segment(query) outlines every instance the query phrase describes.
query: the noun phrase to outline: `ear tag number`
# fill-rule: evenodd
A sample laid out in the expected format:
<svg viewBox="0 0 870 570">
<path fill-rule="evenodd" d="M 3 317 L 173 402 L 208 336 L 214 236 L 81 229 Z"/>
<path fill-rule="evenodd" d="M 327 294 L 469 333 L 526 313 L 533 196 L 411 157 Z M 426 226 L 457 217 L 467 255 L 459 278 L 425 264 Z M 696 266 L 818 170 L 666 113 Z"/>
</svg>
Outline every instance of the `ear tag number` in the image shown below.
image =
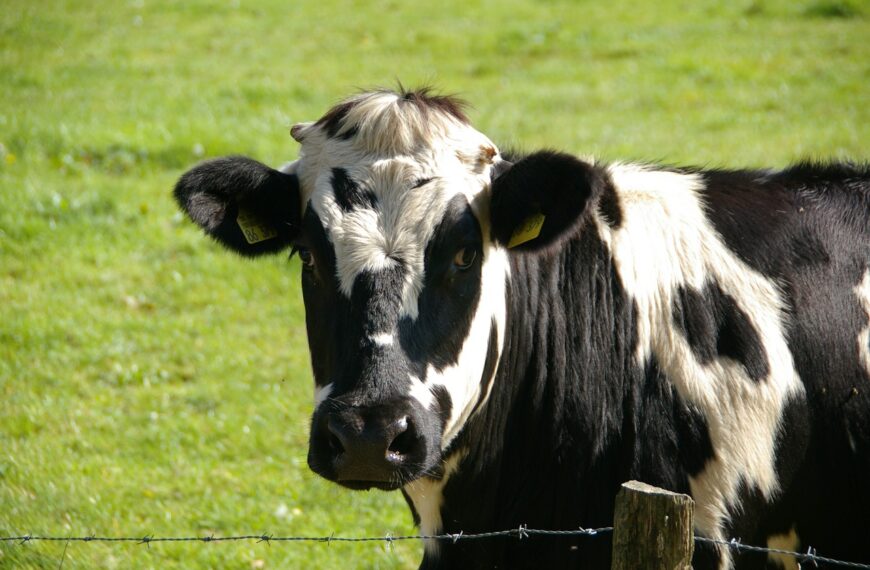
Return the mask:
<svg viewBox="0 0 870 570">
<path fill-rule="evenodd" d="M 248 210 L 240 209 L 236 220 L 246 240 L 250 244 L 255 244 L 278 236 L 277 230 L 266 223 Z"/>
<path fill-rule="evenodd" d="M 512 235 L 508 244 L 508 248 L 512 248 L 532 240 L 539 236 L 541 230 L 546 218 L 542 213 L 536 213 L 525 220 L 515 231 Z"/>
</svg>

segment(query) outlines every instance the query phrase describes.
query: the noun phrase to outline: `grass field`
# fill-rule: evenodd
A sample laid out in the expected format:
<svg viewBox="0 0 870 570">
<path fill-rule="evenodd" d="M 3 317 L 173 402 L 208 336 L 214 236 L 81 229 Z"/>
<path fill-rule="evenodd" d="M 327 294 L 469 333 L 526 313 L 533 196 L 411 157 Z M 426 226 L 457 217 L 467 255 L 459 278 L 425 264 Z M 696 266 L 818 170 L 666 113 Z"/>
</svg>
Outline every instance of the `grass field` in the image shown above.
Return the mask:
<svg viewBox="0 0 870 570">
<path fill-rule="evenodd" d="M 546 146 L 597 156 L 725 166 L 781 166 L 802 157 L 870 157 L 870 4 L 856 0 L 610 1 L 277 2 L 124 0 L 112 4 L 78 1 L 6 0 L 0 12 L 0 535 L 226 535 L 256 533 L 319 535 L 401 534 L 415 532 L 400 494 L 346 492 L 314 477 L 305 464 L 312 389 L 298 285 L 299 261 L 280 258 L 251 262 L 223 253 L 177 214 L 169 193 L 180 172 L 204 157 L 241 152 L 275 165 L 295 157 L 296 146 L 287 133 L 292 122 L 316 118 L 337 99 L 362 86 L 433 83 L 470 100 L 475 124 L 500 144 L 529 149 Z M 409 568 L 420 559 L 419 545 L 217 544 L 0 544 L 1 568 Z"/>
</svg>

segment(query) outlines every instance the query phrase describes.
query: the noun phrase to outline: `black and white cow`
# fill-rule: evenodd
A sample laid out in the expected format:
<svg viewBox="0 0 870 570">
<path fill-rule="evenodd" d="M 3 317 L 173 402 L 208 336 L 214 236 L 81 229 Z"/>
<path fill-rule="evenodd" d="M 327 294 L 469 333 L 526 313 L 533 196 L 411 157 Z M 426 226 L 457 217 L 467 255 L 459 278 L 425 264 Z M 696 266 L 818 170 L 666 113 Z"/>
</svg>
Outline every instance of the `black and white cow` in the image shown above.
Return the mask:
<svg viewBox="0 0 870 570">
<path fill-rule="evenodd" d="M 231 249 L 250 256 L 292 248 L 303 262 L 302 285 L 316 394 L 308 462 L 315 472 L 350 489 L 402 489 L 422 533 L 469 533 L 510 528 L 566 529 L 609 525 L 619 483 L 633 478 L 692 495 L 697 503 L 696 531 L 703 536 L 806 549 L 846 559 L 870 561 L 870 171 L 867 166 L 803 164 L 784 170 L 724 171 L 596 161 L 548 151 L 505 159 L 490 140 L 472 127 L 456 100 L 423 92 L 370 91 L 347 99 L 316 122 L 294 125 L 291 136 L 301 143 L 300 158 L 279 171 L 243 157 L 209 160 L 182 176 L 174 191 L 180 206 L 210 235 Z M 422 567 L 609 567 L 609 537 L 500 540 L 427 543 Z M 766 558 L 700 546 L 695 555 L 696 568 L 764 567 Z"/>
</svg>

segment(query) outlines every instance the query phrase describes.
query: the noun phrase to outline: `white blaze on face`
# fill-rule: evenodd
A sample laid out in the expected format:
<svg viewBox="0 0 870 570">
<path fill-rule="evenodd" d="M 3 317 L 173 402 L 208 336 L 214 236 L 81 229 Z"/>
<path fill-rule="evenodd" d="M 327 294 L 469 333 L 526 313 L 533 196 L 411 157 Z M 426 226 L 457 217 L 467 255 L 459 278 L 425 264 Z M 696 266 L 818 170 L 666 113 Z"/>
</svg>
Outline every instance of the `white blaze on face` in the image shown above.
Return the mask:
<svg viewBox="0 0 870 570">
<path fill-rule="evenodd" d="M 485 240 L 484 260 L 481 277 L 480 299 L 467 336 L 462 346 L 457 363 L 440 371 L 430 366 L 427 376 L 430 384 L 443 386 L 449 394 L 452 404 L 451 414 L 447 421 L 442 438 L 442 449 L 446 449 L 465 424 L 479 399 L 487 400 L 493 385 L 492 378 L 482 378 L 489 347 L 492 327 L 496 326 L 496 363 L 500 357 L 505 332 L 506 314 L 506 285 L 510 274 L 507 251 Z M 481 396 L 481 390 L 485 386 L 487 392 Z M 493 376 L 496 367 L 492 367 Z"/>
</svg>

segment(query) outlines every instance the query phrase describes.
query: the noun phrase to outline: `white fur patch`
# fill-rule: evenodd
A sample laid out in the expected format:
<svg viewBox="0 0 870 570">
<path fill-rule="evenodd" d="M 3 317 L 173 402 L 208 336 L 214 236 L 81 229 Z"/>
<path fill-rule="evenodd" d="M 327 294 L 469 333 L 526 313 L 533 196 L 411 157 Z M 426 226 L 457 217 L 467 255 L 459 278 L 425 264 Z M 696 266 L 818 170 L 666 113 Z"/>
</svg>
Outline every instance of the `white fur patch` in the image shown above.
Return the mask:
<svg viewBox="0 0 870 570">
<path fill-rule="evenodd" d="M 421 535 L 437 535 L 444 529 L 441 514 L 441 508 L 443 504 L 443 489 L 451 475 L 457 471 L 459 464 L 466 454 L 467 450 L 458 450 L 447 459 L 444 464 L 444 476 L 439 480 L 424 478 L 418 479 L 404 486 L 404 490 L 411 500 L 420 520 L 419 527 Z M 431 555 L 437 554 L 439 546 L 439 541 L 426 539 L 424 547 L 427 553 Z"/>
<path fill-rule="evenodd" d="M 767 548 L 793 552 L 797 552 L 800 545 L 800 541 L 796 531 L 793 527 L 787 534 L 775 535 L 768 537 L 767 542 Z M 784 554 L 776 553 L 768 553 L 768 559 L 775 563 L 785 570 L 800 570 L 800 566 L 795 557 Z"/>
<path fill-rule="evenodd" d="M 288 162 L 282 165 L 278 170 L 285 174 L 294 174 L 298 165 L 298 160 L 294 161 Z"/>
<path fill-rule="evenodd" d="M 860 332 L 857 340 L 859 357 L 862 364 L 867 375 L 870 376 L 870 268 L 864 272 L 862 281 L 853 289 L 868 319 L 868 324 Z"/>
<path fill-rule="evenodd" d="M 481 292 L 478 307 L 456 364 L 439 371 L 430 366 L 426 376 L 430 385 L 442 385 L 450 395 L 452 405 L 451 414 L 445 426 L 442 438 L 442 449 L 445 449 L 466 423 L 479 398 L 482 380 L 488 385 L 488 392 L 483 395 L 485 403 L 493 387 L 493 378 L 482 378 L 489 346 L 490 332 L 494 321 L 497 328 L 497 362 L 500 357 L 505 332 L 506 312 L 506 282 L 509 275 L 509 264 L 506 250 L 500 248 L 489 242 L 485 242 L 484 259 L 481 277 Z"/>
<path fill-rule="evenodd" d="M 322 386 L 315 385 L 314 400 L 314 407 L 315 409 L 320 406 L 320 404 L 328 398 L 332 392 L 333 388 L 333 383 L 329 383 Z"/>
<path fill-rule="evenodd" d="M 375 345 L 383 347 L 392 346 L 394 342 L 394 338 L 393 334 L 389 333 L 382 333 L 373 335 L 369 338 Z"/>
<path fill-rule="evenodd" d="M 723 540 L 722 525 L 731 509 L 738 508 L 740 483 L 759 490 L 769 499 L 779 490 L 774 463 L 774 447 L 783 408 L 788 400 L 803 392 L 784 334 L 785 306 L 776 284 L 741 261 L 724 243 L 705 215 L 700 191 L 704 185 L 697 175 L 653 170 L 641 165 L 615 164 L 609 168 L 625 219 L 617 230 L 598 220 L 599 233 L 611 249 L 622 282 L 638 306 L 638 363 L 645 364 L 653 355 L 682 398 L 698 406 L 706 418 L 716 456 L 698 476 L 690 479 L 691 492 L 697 504 L 695 526 L 706 535 Z M 750 379 L 740 362 L 718 358 L 705 365 L 697 360 L 686 338 L 673 321 L 673 298 L 681 285 L 700 290 L 713 279 L 732 298 L 756 328 L 769 361 L 769 376 L 758 383 Z M 724 559 L 723 567 L 728 568 L 731 559 Z"/>
<path fill-rule="evenodd" d="M 429 387 L 418 378 L 414 376 L 410 376 L 411 383 L 410 396 L 417 400 L 426 410 L 430 410 L 431 406 L 434 401 L 434 396 Z"/>
</svg>

